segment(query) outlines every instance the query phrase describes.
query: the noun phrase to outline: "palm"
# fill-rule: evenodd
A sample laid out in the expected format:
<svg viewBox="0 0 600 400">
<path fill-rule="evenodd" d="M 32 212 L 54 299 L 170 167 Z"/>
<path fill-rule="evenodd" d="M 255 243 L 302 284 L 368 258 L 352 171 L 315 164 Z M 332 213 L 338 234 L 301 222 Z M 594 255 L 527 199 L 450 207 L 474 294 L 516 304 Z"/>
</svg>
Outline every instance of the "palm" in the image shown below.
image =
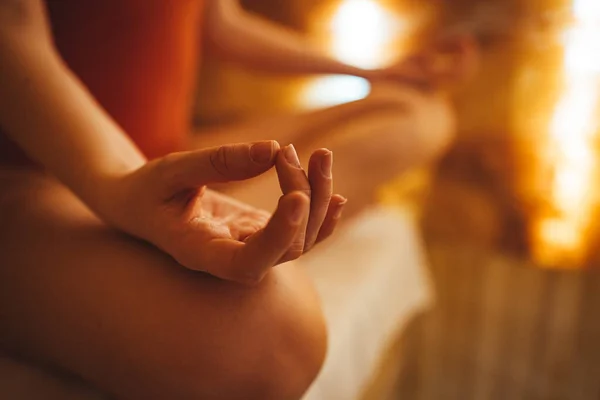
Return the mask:
<svg viewBox="0 0 600 400">
<path fill-rule="evenodd" d="M 196 230 L 205 230 L 209 237 L 234 240 L 242 242 L 246 241 L 249 237 L 265 227 L 271 215 L 270 213 L 255 208 L 214 191 L 207 190 L 199 196 L 192 209 L 192 218 L 189 218 L 190 228 Z"/>
</svg>

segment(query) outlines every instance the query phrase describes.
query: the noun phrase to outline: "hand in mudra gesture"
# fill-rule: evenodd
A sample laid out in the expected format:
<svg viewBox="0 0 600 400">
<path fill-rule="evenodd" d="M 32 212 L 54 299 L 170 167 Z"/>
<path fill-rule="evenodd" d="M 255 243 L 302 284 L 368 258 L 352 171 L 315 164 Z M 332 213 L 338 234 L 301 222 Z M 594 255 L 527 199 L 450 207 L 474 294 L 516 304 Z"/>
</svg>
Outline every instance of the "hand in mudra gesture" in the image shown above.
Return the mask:
<svg viewBox="0 0 600 400">
<path fill-rule="evenodd" d="M 220 278 L 246 284 L 258 283 L 272 267 L 299 257 L 332 233 L 346 201 L 342 196 L 332 194 L 332 153 L 324 148 L 312 153 L 307 174 L 301 167 L 296 151 L 291 145 L 281 149 L 276 141 L 254 143 L 237 144 L 180 153 L 174 153 L 150 162 L 130 174 L 114 179 L 107 185 L 106 206 L 100 213 L 108 222 L 133 235 L 148 241 L 169 254 L 186 268 L 205 272 Z M 265 173 L 275 165 L 282 193 L 277 208 L 272 215 L 207 188 L 209 184 L 245 180 Z"/>
</svg>

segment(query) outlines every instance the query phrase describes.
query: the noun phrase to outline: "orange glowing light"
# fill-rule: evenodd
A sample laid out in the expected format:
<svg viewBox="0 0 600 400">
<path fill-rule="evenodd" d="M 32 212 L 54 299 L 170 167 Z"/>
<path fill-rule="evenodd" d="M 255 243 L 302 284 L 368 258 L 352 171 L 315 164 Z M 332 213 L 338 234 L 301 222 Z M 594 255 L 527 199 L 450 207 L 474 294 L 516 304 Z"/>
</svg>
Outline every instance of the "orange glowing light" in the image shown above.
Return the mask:
<svg viewBox="0 0 600 400">
<path fill-rule="evenodd" d="M 327 30 L 328 52 L 337 59 L 351 65 L 367 69 L 382 67 L 391 62 L 399 55 L 400 49 L 391 49 L 391 44 L 402 34 L 406 32 L 406 22 L 381 2 L 376 0 L 343 0 L 339 4 L 332 15 L 327 16 Z M 323 77 L 312 81 L 303 91 L 300 97 L 301 106 L 308 108 L 314 108 L 330 106 L 360 99 L 366 97 L 370 90 L 369 83 L 361 78 L 346 76 Z"/>
<path fill-rule="evenodd" d="M 596 114 L 600 103 L 600 2 L 596 0 L 574 0 L 573 6 L 574 24 L 565 34 L 564 72 L 565 86 L 564 92 L 555 110 L 550 125 L 550 130 L 547 145 L 548 162 L 552 167 L 554 172 L 549 195 L 553 209 L 551 215 L 545 215 L 539 220 L 535 230 L 536 240 L 533 257 L 544 264 L 578 265 L 585 256 L 585 239 L 590 226 L 590 219 L 595 208 L 598 183 L 598 163 L 595 145 L 599 131 L 599 120 Z"/>
</svg>

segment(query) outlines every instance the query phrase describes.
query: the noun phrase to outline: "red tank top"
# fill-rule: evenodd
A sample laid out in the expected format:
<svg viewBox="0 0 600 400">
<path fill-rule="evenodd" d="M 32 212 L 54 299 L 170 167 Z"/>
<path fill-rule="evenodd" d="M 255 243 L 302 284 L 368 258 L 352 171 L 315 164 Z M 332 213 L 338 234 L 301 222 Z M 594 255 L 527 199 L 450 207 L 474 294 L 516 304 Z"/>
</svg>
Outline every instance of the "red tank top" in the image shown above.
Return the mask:
<svg viewBox="0 0 600 400">
<path fill-rule="evenodd" d="M 49 14 L 57 48 L 68 65 L 79 77 L 99 102 L 122 127 L 148 157 L 152 158 L 182 149 L 190 124 L 194 88 L 200 52 L 200 37 L 203 7 L 201 0 L 107 0 L 93 1 L 71 0 L 47 0 Z M 0 132 L 0 161 L 4 163 L 17 163 L 25 160 L 20 150 Z"/>
</svg>

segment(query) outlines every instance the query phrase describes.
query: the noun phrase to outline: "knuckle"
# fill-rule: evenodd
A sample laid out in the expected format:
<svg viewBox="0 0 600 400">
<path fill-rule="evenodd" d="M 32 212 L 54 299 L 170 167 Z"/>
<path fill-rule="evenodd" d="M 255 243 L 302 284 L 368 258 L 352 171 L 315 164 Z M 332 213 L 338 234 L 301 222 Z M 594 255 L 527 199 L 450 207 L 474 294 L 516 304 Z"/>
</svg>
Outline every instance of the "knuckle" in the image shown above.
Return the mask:
<svg viewBox="0 0 600 400">
<path fill-rule="evenodd" d="M 312 190 L 309 188 L 305 188 L 301 189 L 297 189 L 296 192 L 302 193 L 305 196 L 310 200 L 312 200 L 313 194 Z"/>
<path fill-rule="evenodd" d="M 229 162 L 230 150 L 228 146 L 221 146 L 210 154 L 210 162 L 214 170 L 220 175 L 227 178 L 230 168 Z"/>
<path fill-rule="evenodd" d="M 305 245 L 303 251 L 304 254 L 308 252 L 313 249 L 317 241 L 317 234 L 314 234 L 310 236 L 312 237 L 307 238 L 305 242 Z"/>
<path fill-rule="evenodd" d="M 303 244 L 298 244 L 300 245 L 295 245 L 291 248 L 290 248 L 286 254 L 285 259 L 288 261 L 297 259 L 301 256 L 302 256 L 304 248 Z"/>
<path fill-rule="evenodd" d="M 264 277 L 264 274 L 260 273 L 252 273 L 250 274 L 246 274 L 242 276 L 235 277 L 233 280 L 237 283 L 248 287 L 255 287 L 259 285 L 262 281 Z"/>
<path fill-rule="evenodd" d="M 330 194 L 327 194 L 320 196 L 316 199 L 311 200 L 316 203 L 320 206 L 324 207 L 327 209 L 329 206 L 331 202 L 331 196 Z"/>
</svg>

